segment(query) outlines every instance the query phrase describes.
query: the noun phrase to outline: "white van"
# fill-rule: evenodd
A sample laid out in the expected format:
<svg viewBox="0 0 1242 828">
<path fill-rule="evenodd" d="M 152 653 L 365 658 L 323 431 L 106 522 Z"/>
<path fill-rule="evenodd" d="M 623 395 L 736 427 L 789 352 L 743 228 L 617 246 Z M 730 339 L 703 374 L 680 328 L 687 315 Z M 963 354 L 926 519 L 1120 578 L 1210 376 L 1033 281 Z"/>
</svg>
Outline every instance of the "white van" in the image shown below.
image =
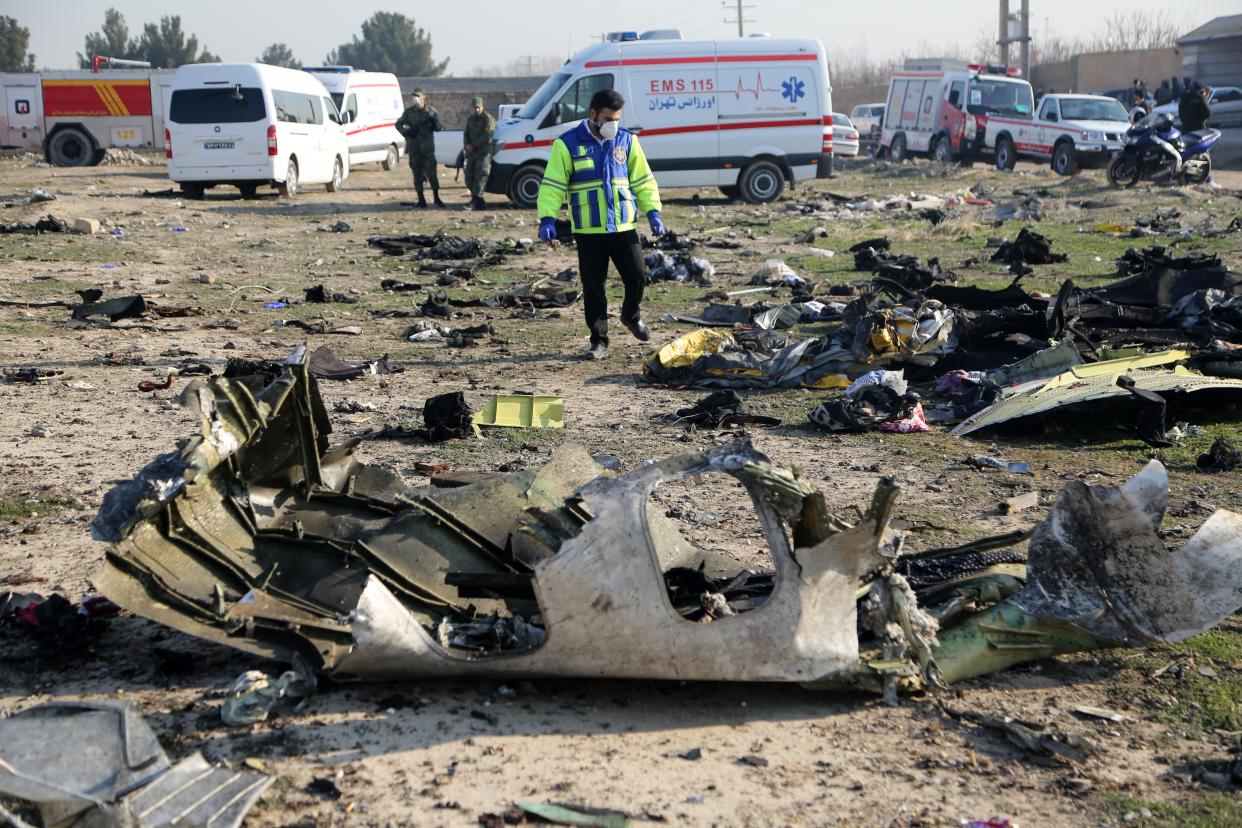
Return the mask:
<svg viewBox="0 0 1242 828">
<path fill-rule="evenodd" d="M 260 64 L 194 64 L 180 67 L 173 78 L 165 135 L 165 152 L 170 180 L 179 183 L 188 198 L 201 198 L 205 189 L 222 183 L 237 186 L 245 197 L 252 197 L 259 186 L 270 185 L 291 198 L 303 184 L 324 183 L 329 193 L 337 191 L 349 174 L 349 148 L 338 111 L 323 84 L 306 72 Z"/>
<path fill-rule="evenodd" d="M 346 128 L 351 166 L 372 162 L 380 162 L 386 171 L 396 168 L 404 152 L 405 140 L 394 125 L 405 109 L 397 77 L 393 74 L 356 70 L 349 66 L 321 66 L 302 69 L 322 82 L 339 110 Z"/>
<path fill-rule="evenodd" d="M 728 197 L 768 203 L 779 196 L 786 184 L 830 174 L 832 154 L 831 98 L 825 49 L 819 39 L 758 37 L 686 42 L 675 32 L 621 33 L 577 53 L 538 90 L 513 119 L 499 124 L 495 134 L 496 148 L 487 191 L 506 195 L 519 206 L 533 207 L 553 140 L 587 115 L 591 96 L 600 89 L 614 88 L 626 99 L 621 124 L 636 133 L 661 187 L 718 186 Z"/>
</svg>

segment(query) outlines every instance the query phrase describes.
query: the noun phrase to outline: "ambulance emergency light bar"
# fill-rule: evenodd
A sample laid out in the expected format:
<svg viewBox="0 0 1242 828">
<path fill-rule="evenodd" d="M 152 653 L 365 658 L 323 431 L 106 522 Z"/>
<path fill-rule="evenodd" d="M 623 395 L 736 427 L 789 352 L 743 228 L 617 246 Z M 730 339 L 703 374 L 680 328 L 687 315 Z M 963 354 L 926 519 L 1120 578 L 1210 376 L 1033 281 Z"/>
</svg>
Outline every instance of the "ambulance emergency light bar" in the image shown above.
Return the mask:
<svg viewBox="0 0 1242 828">
<path fill-rule="evenodd" d="M 988 64 L 972 63 L 967 65 L 967 70 L 978 73 L 997 74 L 1002 74 L 1013 77 L 1020 76 L 1021 72 L 1020 67 L 1012 66 L 1005 66 L 997 64 Z"/>
</svg>

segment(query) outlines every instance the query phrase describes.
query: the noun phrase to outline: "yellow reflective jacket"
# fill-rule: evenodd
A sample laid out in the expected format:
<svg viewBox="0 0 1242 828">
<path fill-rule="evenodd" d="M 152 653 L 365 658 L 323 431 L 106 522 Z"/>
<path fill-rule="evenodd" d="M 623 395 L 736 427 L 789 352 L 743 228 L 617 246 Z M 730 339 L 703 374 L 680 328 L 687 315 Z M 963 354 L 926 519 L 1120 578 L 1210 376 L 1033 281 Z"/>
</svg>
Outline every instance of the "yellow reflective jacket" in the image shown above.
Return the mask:
<svg viewBox="0 0 1242 828">
<path fill-rule="evenodd" d="M 638 215 L 661 209 L 658 187 L 636 136 L 622 127 L 613 139 L 601 143 L 593 136 L 585 119 L 576 127 L 566 132 L 554 141 L 537 200 L 539 219 L 557 216 L 562 205 L 567 202 L 574 233 L 591 234 L 624 232 L 635 228 Z"/>
</svg>

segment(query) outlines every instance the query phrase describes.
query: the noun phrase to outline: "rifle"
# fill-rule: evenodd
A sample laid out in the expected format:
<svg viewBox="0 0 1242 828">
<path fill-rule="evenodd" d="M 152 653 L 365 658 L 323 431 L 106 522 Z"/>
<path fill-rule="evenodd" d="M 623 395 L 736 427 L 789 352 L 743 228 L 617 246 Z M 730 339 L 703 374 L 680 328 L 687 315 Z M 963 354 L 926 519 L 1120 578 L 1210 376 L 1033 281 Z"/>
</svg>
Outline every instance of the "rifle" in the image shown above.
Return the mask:
<svg viewBox="0 0 1242 828">
<path fill-rule="evenodd" d="M 465 156 L 464 147 L 459 153 L 456 159 L 454 167 L 455 171 L 454 181 L 457 182 L 464 166 Z"/>
</svg>

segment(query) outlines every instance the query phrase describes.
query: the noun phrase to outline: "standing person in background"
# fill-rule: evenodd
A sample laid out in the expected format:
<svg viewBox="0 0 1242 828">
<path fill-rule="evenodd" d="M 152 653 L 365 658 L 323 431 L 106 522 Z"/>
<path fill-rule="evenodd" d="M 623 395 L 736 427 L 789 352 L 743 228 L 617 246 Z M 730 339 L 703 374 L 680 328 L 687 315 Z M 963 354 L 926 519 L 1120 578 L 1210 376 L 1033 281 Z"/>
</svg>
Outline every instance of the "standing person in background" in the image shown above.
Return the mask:
<svg viewBox="0 0 1242 828">
<path fill-rule="evenodd" d="M 1190 88 L 1184 94 L 1179 102 L 1178 112 L 1182 133 L 1204 130 L 1211 116 L 1211 110 L 1207 100 L 1210 93 L 1210 89 L 1196 81 L 1190 84 Z"/>
<path fill-rule="evenodd" d="M 1154 94 L 1156 106 L 1167 104 L 1173 101 L 1172 91 L 1170 87 L 1169 81 L 1166 79 L 1161 81 L 1160 85 L 1156 90 Z"/>
<path fill-rule="evenodd" d="M 636 226 L 638 211 L 646 214 L 653 237 L 665 233 L 657 184 L 636 135 L 620 127 L 624 98 L 613 89 L 598 90 L 591 99 L 587 118 L 554 140 L 537 199 L 541 241 L 556 244 L 555 220 L 567 198 L 583 288 L 585 318 L 590 334 L 589 359 L 605 359 L 609 345 L 605 283 L 610 259 L 616 267 L 625 286 L 620 320 L 641 343 L 650 340 L 650 330 L 640 317 L 640 305 L 647 276 Z"/>
<path fill-rule="evenodd" d="M 472 100 L 472 114 L 467 120 L 463 134 L 464 151 L 466 155 L 465 166 L 466 185 L 471 195 L 469 209 L 480 210 L 486 209 L 483 196 L 490 170 L 493 147 L 493 139 L 496 123 L 493 117 L 485 112 L 482 98 L 475 96 Z"/>
<path fill-rule="evenodd" d="M 443 129 L 436 110 L 427 106 L 425 90 L 414 89 L 413 102 L 402 114 L 395 124 L 396 129 L 406 138 L 408 161 L 413 174 L 414 184 L 418 199 L 417 206 L 424 209 L 427 205 L 424 193 L 424 179 L 430 182 L 435 206 L 445 207 L 439 195 L 439 185 L 435 154 L 434 133 Z"/>
<path fill-rule="evenodd" d="M 1171 98 L 1169 102 L 1178 102 L 1183 94 L 1185 90 L 1181 80 L 1175 76 L 1170 79 Z"/>
</svg>

